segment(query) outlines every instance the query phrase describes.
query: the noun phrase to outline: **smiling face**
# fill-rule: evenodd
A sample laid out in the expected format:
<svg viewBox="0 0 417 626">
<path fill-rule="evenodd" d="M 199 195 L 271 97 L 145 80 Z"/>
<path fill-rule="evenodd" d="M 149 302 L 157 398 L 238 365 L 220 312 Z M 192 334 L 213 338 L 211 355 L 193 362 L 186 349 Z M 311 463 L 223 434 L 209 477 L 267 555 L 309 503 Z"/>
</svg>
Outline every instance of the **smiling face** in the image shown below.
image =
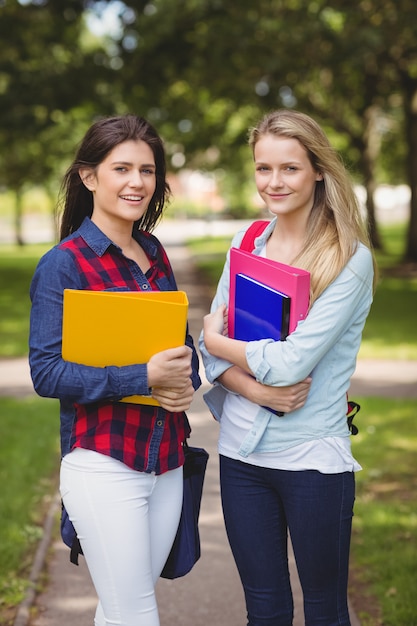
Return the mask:
<svg viewBox="0 0 417 626">
<path fill-rule="evenodd" d="M 305 149 L 297 139 L 267 134 L 260 138 L 254 146 L 255 174 L 255 180 L 258 192 L 272 214 L 281 216 L 288 215 L 307 218 L 313 205 L 316 182 L 323 179 L 321 173 L 314 171 Z"/>
<path fill-rule="evenodd" d="M 84 184 L 93 193 L 93 211 L 91 219 L 100 228 L 106 232 L 108 226 L 117 224 L 125 223 L 131 227 L 134 222 L 141 219 L 146 212 L 156 188 L 156 168 L 153 152 L 147 143 L 141 140 L 129 140 L 117 145 L 98 166 L 94 171 L 90 168 L 80 169 L 80 176 Z"/>
</svg>

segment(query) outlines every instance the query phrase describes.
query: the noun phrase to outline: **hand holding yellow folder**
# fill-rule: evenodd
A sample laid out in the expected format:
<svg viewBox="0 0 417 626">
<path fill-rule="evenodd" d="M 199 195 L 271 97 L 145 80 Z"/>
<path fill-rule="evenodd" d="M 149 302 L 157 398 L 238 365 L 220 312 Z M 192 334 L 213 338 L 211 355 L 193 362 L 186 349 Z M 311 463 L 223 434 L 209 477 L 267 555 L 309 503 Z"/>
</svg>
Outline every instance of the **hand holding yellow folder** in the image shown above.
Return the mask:
<svg viewBox="0 0 417 626">
<path fill-rule="evenodd" d="M 97 367 L 129 365 L 148 362 L 152 355 L 167 349 L 181 346 L 185 344 L 188 307 L 188 301 L 186 293 L 182 291 L 166 291 L 134 292 L 77 290 L 65 289 L 64 296 L 62 342 L 62 356 L 64 360 Z M 149 396 L 138 396 L 125 397 L 122 401 L 159 406 L 158 401 Z"/>
</svg>

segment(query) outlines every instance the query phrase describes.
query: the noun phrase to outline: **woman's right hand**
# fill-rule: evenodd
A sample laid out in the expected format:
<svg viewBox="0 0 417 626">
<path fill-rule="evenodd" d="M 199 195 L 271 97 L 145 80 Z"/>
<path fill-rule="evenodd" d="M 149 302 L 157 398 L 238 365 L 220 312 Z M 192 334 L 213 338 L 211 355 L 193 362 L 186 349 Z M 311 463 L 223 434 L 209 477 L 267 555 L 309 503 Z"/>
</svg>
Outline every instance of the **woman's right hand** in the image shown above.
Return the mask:
<svg viewBox="0 0 417 626">
<path fill-rule="evenodd" d="M 165 408 L 169 410 L 182 411 L 188 409 L 194 392 L 191 381 L 192 368 L 191 364 L 192 354 L 192 349 L 186 345 L 159 352 L 152 356 L 147 364 L 148 384 L 153 390 L 152 394 L 160 403 Z"/>
<path fill-rule="evenodd" d="M 283 387 L 279 387 L 269 386 L 258 383 L 254 389 L 254 396 L 253 401 L 261 406 L 267 406 L 277 411 L 285 413 L 289 413 L 304 406 L 310 389 L 312 378 L 307 378 L 304 380 L 291 386 Z"/>
<path fill-rule="evenodd" d="M 302 381 L 293 385 L 284 387 L 270 386 L 257 382 L 253 376 L 247 373 L 238 367 L 234 366 L 226 370 L 218 379 L 221 384 L 229 390 L 242 396 L 254 403 L 260 406 L 267 406 L 279 412 L 288 413 L 300 408 L 305 404 L 311 384 L 312 379 L 309 377 Z"/>
</svg>

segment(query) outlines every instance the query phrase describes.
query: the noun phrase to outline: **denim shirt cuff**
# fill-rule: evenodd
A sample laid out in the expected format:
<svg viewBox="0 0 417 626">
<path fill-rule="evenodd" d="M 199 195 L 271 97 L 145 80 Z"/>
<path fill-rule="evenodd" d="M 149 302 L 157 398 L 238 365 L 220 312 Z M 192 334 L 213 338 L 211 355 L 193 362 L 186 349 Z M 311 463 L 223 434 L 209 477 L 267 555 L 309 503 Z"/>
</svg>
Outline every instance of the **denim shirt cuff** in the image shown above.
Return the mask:
<svg viewBox="0 0 417 626">
<path fill-rule="evenodd" d="M 136 364 L 134 365 L 124 366 L 119 369 L 119 375 L 120 397 L 135 395 L 151 395 L 151 391 L 148 385 L 147 368 L 147 364 Z"/>
<path fill-rule="evenodd" d="M 265 379 L 269 372 L 270 367 L 264 353 L 266 346 L 273 342 L 272 338 L 253 342 L 249 342 L 246 347 L 246 359 L 249 367 L 258 382 L 264 383 Z"/>
</svg>

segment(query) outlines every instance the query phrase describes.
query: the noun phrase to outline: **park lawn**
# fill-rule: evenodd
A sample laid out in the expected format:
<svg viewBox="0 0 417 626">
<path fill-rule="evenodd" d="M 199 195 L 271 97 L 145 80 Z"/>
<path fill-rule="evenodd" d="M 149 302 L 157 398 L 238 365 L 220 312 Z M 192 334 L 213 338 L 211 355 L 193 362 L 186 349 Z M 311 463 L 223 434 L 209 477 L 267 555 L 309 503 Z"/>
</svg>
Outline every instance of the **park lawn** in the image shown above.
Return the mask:
<svg viewBox="0 0 417 626">
<path fill-rule="evenodd" d="M 417 514 L 415 498 L 417 459 L 416 401 L 369 398 L 355 398 L 363 407 L 356 421 L 361 431 L 353 441 L 354 453 L 364 468 L 357 476 L 357 497 L 352 545 L 353 576 L 350 595 L 364 626 L 417 626 L 417 609 L 414 598 L 415 574 L 417 563 L 416 536 Z M 0 398 L 0 477 L 2 486 L 0 496 L 0 624 L 8 606 L 16 606 L 23 596 L 30 565 L 41 531 L 41 526 L 48 502 L 55 489 L 59 459 L 58 436 L 58 407 L 56 401 L 32 397 L 19 400 Z M 387 254 L 377 256 L 382 275 L 365 331 L 361 356 L 369 358 L 417 359 L 417 340 L 414 323 L 417 300 L 417 280 L 383 275 L 399 258 L 400 229 L 391 228 L 383 232 L 390 243 Z M 30 304 L 28 296 L 30 281 L 38 259 L 51 246 L 32 245 L 24 247 L 0 246 L 0 358 L 26 355 Z M 231 238 L 193 241 L 189 244 L 196 263 L 214 291 Z M 378 619 L 378 611 L 383 617 L 383 623 Z M 398 246 L 395 252 L 392 241 Z"/>
<path fill-rule="evenodd" d="M 2 620 L 3 612 L 21 601 L 27 585 L 27 578 L 38 542 L 42 535 L 42 526 L 48 505 L 57 488 L 57 476 L 60 456 L 59 447 L 59 410 L 58 401 L 29 396 L 21 399 L 0 398 L 0 594 L 0 624 L 7 623 Z"/>
<path fill-rule="evenodd" d="M 15 357 L 27 354 L 28 348 L 29 316 L 30 308 L 29 287 L 37 263 L 40 257 L 50 246 L 41 244 L 23 246 L 11 245 L 0 245 L 0 357 Z"/>
<path fill-rule="evenodd" d="M 365 325 L 361 346 L 358 357 L 364 359 L 370 359 L 417 360 L 417 339 L 416 324 L 417 298 L 417 278 L 394 278 L 381 276 L 375 292 L 373 304 Z"/>
<path fill-rule="evenodd" d="M 417 401 L 380 398 L 360 398 L 361 410 L 355 420 L 359 428 L 359 434 L 352 438 L 353 453 L 364 469 L 356 474 L 357 487 L 352 539 L 352 570 L 350 596 L 362 626 L 417 626 L 417 605 L 415 594 L 417 563 L 417 428 L 416 414 Z"/>
<path fill-rule="evenodd" d="M 360 433 L 352 439 L 353 452 L 364 469 L 356 474 L 357 494 L 353 526 L 352 549 L 353 576 L 350 587 L 350 597 L 363 626 L 412 626 L 417 624 L 417 606 L 415 602 L 415 573 L 417 569 L 417 503 L 415 497 L 417 482 L 417 423 L 415 419 L 417 401 L 380 398 L 355 398 L 363 407 L 355 420 Z M 43 518 L 50 498 L 56 488 L 56 477 L 59 464 L 58 419 L 57 401 L 29 397 L 19 400 L 0 398 L 0 476 L 2 487 L 0 495 L 0 624 L 8 607 L 15 606 L 22 600 L 33 555 L 40 537 Z"/>
</svg>

